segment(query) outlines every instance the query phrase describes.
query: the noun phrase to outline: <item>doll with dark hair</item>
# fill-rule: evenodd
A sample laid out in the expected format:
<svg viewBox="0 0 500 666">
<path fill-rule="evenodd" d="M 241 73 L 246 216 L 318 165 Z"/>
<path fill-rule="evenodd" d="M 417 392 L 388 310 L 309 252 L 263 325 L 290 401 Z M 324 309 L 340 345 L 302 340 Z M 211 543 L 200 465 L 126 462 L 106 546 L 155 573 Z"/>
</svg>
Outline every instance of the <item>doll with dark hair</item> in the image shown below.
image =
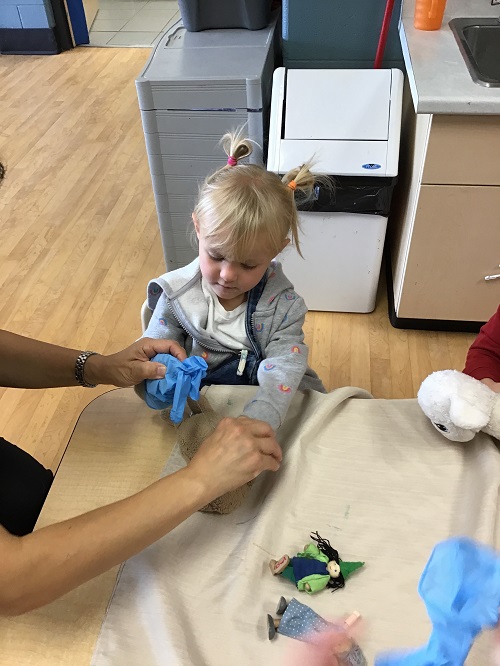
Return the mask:
<svg viewBox="0 0 500 666">
<path fill-rule="evenodd" d="M 298 553 L 292 558 L 285 554 L 278 560 L 272 559 L 269 564 L 271 571 L 274 575 L 281 575 L 294 583 L 298 590 L 313 594 L 328 587 L 333 591 L 344 587 L 346 579 L 356 570 L 363 566 L 365 562 L 343 562 L 339 556 L 338 551 L 333 548 L 328 540 L 321 537 L 318 532 L 314 532 L 310 536 L 314 543 L 310 543 L 305 546 L 304 551 Z"/>
</svg>

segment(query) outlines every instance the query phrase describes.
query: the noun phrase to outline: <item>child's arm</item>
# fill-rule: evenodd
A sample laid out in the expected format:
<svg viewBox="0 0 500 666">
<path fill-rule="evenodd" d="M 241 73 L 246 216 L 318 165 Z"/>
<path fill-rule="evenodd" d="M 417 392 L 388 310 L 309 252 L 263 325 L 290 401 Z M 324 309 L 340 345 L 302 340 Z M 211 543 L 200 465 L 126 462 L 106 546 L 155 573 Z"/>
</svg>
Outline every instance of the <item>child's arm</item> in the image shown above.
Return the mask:
<svg viewBox="0 0 500 666">
<path fill-rule="evenodd" d="M 500 305 L 497 311 L 481 329 L 477 337 L 468 351 L 464 373 L 482 381 L 496 392 L 500 392 Z"/>
<path fill-rule="evenodd" d="M 166 296 L 163 292 L 158 300 L 149 323 L 142 337 L 149 337 L 159 339 L 164 338 L 174 340 L 184 348 L 186 341 L 186 333 L 177 320 L 170 309 Z"/>
<path fill-rule="evenodd" d="M 281 327 L 274 335 L 264 351 L 264 359 L 260 364 L 258 371 L 258 380 L 259 386 L 253 400 L 244 407 L 243 415 L 265 421 L 276 430 L 280 427 L 285 417 L 292 399 L 300 384 L 307 369 L 308 348 L 304 343 L 303 326 L 307 309 L 302 298 L 297 298 L 290 308 Z"/>
</svg>

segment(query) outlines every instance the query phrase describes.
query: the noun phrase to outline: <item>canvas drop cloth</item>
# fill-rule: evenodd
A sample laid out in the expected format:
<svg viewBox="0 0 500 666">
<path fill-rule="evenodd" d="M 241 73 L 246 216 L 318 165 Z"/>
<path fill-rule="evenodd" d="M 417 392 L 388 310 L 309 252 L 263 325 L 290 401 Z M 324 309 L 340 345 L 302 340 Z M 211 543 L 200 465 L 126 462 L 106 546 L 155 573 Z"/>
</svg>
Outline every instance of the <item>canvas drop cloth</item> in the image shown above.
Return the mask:
<svg viewBox="0 0 500 666">
<path fill-rule="evenodd" d="M 376 400 L 360 389 L 343 388 L 326 395 L 310 392 L 297 394 L 279 436 L 285 453 L 280 473 L 263 475 L 256 482 L 245 505 L 229 516 L 196 514 L 170 534 L 123 566 L 94 651 L 93 666 L 282 666 L 296 642 L 279 634 L 272 643 L 267 639 L 266 613 L 273 614 L 279 597 L 295 597 L 329 620 L 358 609 L 366 623 L 362 647 L 370 665 L 378 651 L 400 646 L 416 646 L 427 641 L 430 625 L 417 591 L 418 580 L 435 543 L 452 535 L 466 535 L 497 547 L 500 457 L 493 440 L 480 433 L 471 444 L 452 444 L 435 431 L 414 400 Z M 349 578 L 344 589 L 331 593 L 327 589 L 313 596 L 298 592 L 291 583 L 281 577 L 273 577 L 268 568 L 269 559 L 301 550 L 314 530 L 329 539 L 344 560 L 365 560 L 366 566 Z M 237 415 L 254 390 L 250 387 L 211 387 L 206 393 L 214 408 L 224 415 Z M 488 636 L 476 645 L 466 664 L 486 666 Z M 175 449 L 165 472 L 173 472 L 185 463 Z"/>
</svg>

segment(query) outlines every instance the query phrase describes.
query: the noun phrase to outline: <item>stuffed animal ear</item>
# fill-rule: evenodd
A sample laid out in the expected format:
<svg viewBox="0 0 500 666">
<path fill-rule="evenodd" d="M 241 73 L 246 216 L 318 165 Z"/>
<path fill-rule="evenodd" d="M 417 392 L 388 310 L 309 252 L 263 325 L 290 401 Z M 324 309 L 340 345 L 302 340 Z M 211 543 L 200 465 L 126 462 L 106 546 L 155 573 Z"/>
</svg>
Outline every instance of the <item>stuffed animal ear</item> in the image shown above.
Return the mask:
<svg viewBox="0 0 500 666">
<path fill-rule="evenodd" d="M 459 395 L 452 395 L 450 398 L 450 407 L 449 412 L 450 418 L 455 425 L 461 428 L 479 431 L 487 425 L 490 419 L 490 415 L 484 411 L 469 402 Z"/>
</svg>

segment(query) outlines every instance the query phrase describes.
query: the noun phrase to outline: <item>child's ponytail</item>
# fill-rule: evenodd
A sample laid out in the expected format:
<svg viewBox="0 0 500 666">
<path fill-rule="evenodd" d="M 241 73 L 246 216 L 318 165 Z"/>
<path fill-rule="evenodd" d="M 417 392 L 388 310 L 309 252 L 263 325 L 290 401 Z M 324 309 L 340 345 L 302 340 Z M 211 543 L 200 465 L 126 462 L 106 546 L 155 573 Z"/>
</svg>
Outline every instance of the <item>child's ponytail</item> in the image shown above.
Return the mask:
<svg viewBox="0 0 500 666">
<path fill-rule="evenodd" d="M 238 130 L 226 133 L 222 138 L 220 142 L 228 158 L 227 166 L 236 166 L 239 160 L 249 156 L 252 152 L 253 148 L 251 142 L 244 136 L 242 127 Z"/>
<path fill-rule="evenodd" d="M 295 193 L 299 193 L 303 198 L 307 199 L 311 197 L 314 191 L 315 182 L 317 178 L 311 173 L 310 169 L 312 162 L 310 161 L 287 172 L 282 178 L 282 182 L 290 188 Z"/>
<path fill-rule="evenodd" d="M 296 210 L 297 204 L 304 204 L 313 199 L 315 192 L 315 187 L 319 185 L 328 191 L 334 192 L 334 184 L 332 179 L 324 175 L 313 174 L 310 169 L 315 161 L 311 160 L 306 163 L 289 171 L 282 177 L 282 181 L 291 191 L 292 202 L 294 210 L 290 220 L 290 230 L 293 242 L 300 256 L 303 257 L 298 240 L 299 230 L 299 222 Z"/>
<path fill-rule="evenodd" d="M 293 212 L 290 218 L 290 233 L 297 252 L 302 257 L 299 240 L 299 221 L 297 213 L 296 204 L 300 202 L 304 202 L 310 199 L 313 195 L 316 179 L 310 170 L 312 162 L 310 161 L 287 172 L 281 179 L 283 184 L 289 188 Z"/>
</svg>

